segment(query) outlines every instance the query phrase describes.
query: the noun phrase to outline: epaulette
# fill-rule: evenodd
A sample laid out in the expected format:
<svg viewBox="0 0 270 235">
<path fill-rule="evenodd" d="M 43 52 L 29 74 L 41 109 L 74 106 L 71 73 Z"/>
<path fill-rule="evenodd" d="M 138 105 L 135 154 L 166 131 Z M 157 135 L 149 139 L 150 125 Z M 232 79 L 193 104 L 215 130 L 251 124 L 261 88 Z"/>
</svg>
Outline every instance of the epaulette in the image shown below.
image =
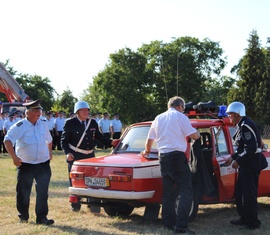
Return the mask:
<svg viewBox="0 0 270 235">
<path fill-rule="evenodd" d="M 23 122 L 19 122 L 15 125 L 19 127 L 23 124 Z"/>
<path fill-rule="evenodd" d="M 46 120 L 42 119 L 39 120 L 46 122 Z"/>
</svg>

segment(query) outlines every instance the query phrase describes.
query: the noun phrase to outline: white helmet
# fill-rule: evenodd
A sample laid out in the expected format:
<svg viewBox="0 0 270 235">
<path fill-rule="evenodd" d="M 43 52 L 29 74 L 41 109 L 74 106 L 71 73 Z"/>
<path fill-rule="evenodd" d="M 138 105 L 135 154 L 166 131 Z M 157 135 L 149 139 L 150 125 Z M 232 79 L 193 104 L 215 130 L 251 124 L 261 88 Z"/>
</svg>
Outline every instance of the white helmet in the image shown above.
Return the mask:
<svg viewBox="0 0 270 235">
<path fill-rule="evenodd" d="M 80 109 L 81 109 L 85 108 L 90 109 L 90 108 L 87 102 L 83 101 L 78 101 L 80 102 L 75 103 L 74 109 L 74 113 L 75 113 Z"/>
<path fill-rule="evenodd" d="M 229 104 L 228 109 L 227 107 L 226 113 L 230 113 L 230 112 L 239 114 L 241 116 L 246 116 L 245 109 L 244 103 L 243 105 L 241 102 L 231 102 L 233 103 Z"/>
</svg>

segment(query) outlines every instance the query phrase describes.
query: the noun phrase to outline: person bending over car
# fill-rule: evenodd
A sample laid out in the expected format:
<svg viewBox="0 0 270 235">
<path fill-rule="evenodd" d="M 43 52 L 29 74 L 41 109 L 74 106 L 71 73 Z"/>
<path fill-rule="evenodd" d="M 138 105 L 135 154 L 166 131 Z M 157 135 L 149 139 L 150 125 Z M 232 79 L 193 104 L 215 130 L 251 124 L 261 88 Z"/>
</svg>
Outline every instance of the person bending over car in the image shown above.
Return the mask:
<svg viewBox="0 0 270 235">
<path fill-rule="evenodd" d="M 201 138 L 199 132 L 191 126 L 191 123 L 187 116 L 183 114 L 185 107 L 185 102 L 183 98 L 175 96 L 177 97 L 171 97 L 168 103 L 168 109 L 166 112 L 162 113 L 156 117 L 151 126 L 148 135 L 145 145 L 145 150 L 141 153 L 144 155 L 149 154 L 153 143 L 156 139 L 161 171 L 163 188 L 162 203 L 162 221 L 164 227 L 170 230 L 174 230 L 175 233 L 187 233 L 192 234 L 196 233 L 188 229 L 188 220 L 192 202 L 193 194 L 191 172 L 188 163 L 188 161 L 184 153 L 187 148 L 186 136 L 194 140 Z M 175 201 L 175 186 L 176 184 L 177 195 L 180 195 L 179 206 L 177 216 L 174 207 Z"/>
</svg>

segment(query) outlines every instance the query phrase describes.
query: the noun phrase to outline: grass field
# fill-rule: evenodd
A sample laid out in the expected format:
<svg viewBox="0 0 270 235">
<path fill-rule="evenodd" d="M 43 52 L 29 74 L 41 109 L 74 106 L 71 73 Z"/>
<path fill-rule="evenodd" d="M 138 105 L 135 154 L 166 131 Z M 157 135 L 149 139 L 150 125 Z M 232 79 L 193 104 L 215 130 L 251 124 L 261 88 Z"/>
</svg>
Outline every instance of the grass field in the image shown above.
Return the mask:
<svg viewBox="0 0 270 235">
<path fill-rule="evenodd" d="M 0 234 L 6 235 L 21 234 L 34 234 L 49 235 L 53 234 L 62 235 L 69 235 L 74 234 L 87 235 L 128 234 L 132 235 L 145 234 L 167 235 L 175 233 L 163 229 L 160 217 L 158 222 L 145 221 L 142 216 L 144 211 L 143 208 L 137 208 L 128 218 L 110 218 L 102 209 L 100 214 L 95 214 L 91 213 L 86 205 L 83 205 L 80 212 L 71 212 L 68 200 L 68 181 L 67 166 L 65 160 L 65 156 L 60 151 L 54 151 L 54 158 L 51 162 L 51 167 L 53 173 L 50 186 L 49 195 L 49 213 L 48 218 L 55 219 L 55 224 L 51 226 L 36 225 L 34 208 L 35 204 L 35 188 L 33 187 L 31 199 L 29 224 L 20 224 L 17 215 L 15 203 L 16 169 L 9 155 L 5 154 L 0 154 L 0 194 L 2 202 L 0 208 Z M 270 197 L 259 198 L 259 218 L 262 222 L 262 227 L 258 230 L 250 231 L 244 230 L 229 224 L 229 220 L 233 218 L 237 218 L 237 213 L 234 204 L 201 205 L 196 220 L 190 224 L 190 228 L 200 234 L 238 234 L 242 235 L 255 234 L 270 234 Z M 97 155 L 102 155 L 109 152 L 97 151 Z M 269 180 L 269 188 L 270 186 L 270 178 Z"/>
</svg>

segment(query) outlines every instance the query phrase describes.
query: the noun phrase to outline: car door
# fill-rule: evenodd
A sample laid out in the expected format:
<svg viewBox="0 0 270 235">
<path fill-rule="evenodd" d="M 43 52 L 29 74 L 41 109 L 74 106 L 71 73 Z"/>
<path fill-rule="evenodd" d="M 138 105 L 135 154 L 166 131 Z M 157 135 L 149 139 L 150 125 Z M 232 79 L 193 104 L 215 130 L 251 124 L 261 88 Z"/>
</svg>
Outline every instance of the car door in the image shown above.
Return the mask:
<svg viewBox="0 0 270 235">
<path fill-rule="evenodd" d="M 219 193 L 220 201 L 228 201 L 234 198 L 234 191 L 237 174 L 237 170 L 233 169 L 231 165 L 225 167 L 225 163 L 231 156 L 230 152 L 232 148 L 230 147 L 232 142 L 231 140 L 231 136 L 227 127 L 228 126 L 217 126 L 215 127 L 211 127 L 211 131 L 213 138 L 213 143 L 214 147 L 213 149 L 215 158 L 213 160 L 214 171 L 217 178 L 218 185 L 219 189 Z"/>
</svg>

